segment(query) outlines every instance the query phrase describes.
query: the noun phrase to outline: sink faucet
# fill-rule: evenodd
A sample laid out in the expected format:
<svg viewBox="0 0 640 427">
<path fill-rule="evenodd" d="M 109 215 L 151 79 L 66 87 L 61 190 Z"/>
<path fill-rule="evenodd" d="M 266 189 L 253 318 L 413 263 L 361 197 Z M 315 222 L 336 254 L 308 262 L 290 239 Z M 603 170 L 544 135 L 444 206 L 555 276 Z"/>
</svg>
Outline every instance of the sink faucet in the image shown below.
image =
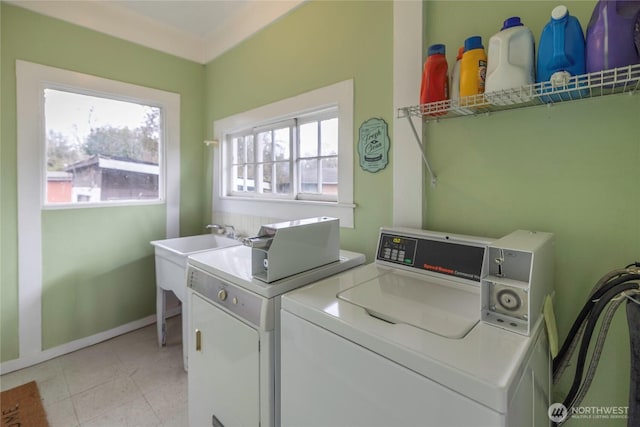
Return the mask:
<svg viewBox="0 0 640 427">
<path fill-rule="evenodd" d="M 222 234 L 229 238 L 234 239 L 236 238 L 236 232 L 234 227 L 235 226 L 231 225 L 210 224 L 206 226 L 207 229 L 211 229 L 216 234 Z"/>
<path fill-rule="evenodd" d="M 208 224 L 205 229 L 209 229 L 214 230 L 214 233 L 217 234 L 222 234 L 226 232 L 226 227 L 218 224 Z"/>
</svg>

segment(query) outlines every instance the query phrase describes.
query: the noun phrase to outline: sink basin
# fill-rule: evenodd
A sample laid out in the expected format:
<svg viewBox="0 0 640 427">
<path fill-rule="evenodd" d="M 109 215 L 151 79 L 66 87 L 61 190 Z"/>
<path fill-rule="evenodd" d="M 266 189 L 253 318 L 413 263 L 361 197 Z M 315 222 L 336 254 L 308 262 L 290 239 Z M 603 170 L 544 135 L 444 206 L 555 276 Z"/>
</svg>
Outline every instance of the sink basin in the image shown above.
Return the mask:
<svg viewBox="0 0 640 427">
<path fill-rule="evenodd" d="M 224 248 L 241 244 L 239 241 L 218 235 L 208 234 L 200 235 L 153 241 L 150 242 L 155 248 L 156 281 L 158 286 L 163 289 L 173 291 L 182 302 L 185 291 L 184 277 L 187 261 L 187 257 L 192 254 L 200 252 Z"/>
<path fill-rule="evenodd" d="M 185 257 L 193 253 L 219 248 L 237 245 L 240 243 L 236 240 L 221 236 L 212 234 L 200 235 L 153 241 L 150 243 L 157 248 L 161 248 L 178 255 L 184 256 Z"/>
<path fill-rule="evenodd" d="M 187 296 L 185 276 L 187 260 L 188 256 L 195 253 L 220 249 L 241 244 L 239 241 L 218 235 L 210 234 L 200 235 L 154 241 L 150 242 L 155 248 L 156 294 L 156 309 L 158 342 L 160 346 L 164 346 L 166 341 L 166 329 L 165 322 L 167 309 L 166 304 L 167 292 L 171 291 L 181 303 L 182 316 L 183 360 L 185 371 L 188 365 L 187 355 L 189 337 L 188 324 L 188 318 L 189 302 Z"/>
</svg>

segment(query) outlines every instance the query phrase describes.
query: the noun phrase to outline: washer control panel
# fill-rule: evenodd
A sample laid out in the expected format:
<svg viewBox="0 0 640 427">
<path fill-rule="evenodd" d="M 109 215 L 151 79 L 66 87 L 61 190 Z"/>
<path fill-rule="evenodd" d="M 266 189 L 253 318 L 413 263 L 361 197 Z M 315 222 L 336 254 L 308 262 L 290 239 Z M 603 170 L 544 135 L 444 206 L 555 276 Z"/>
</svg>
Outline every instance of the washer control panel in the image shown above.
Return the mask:
<svg viewBox="0 0 640 427">
<path fill-rule="evenodd" d="M 438 274 L 476 282 L 480 282 L 483 275 L 484 260 L 487 243 L 469 239 L 465 239 L 461 236 L 437 235 L 428 235 L 424 236 L 381 232 L 378 245 L 376 260 L 397 265 L 401 265 L 409 269 Z"/>
<path fill-rule="evenodd" d="M 418 239 L 414 238 L 404 237 L 396 235 L 382 234 L 379 246 L 378 258 L 386 261 L 395 262 L 408 265 L 413 266 L 414 262 Z"/>
</svg>

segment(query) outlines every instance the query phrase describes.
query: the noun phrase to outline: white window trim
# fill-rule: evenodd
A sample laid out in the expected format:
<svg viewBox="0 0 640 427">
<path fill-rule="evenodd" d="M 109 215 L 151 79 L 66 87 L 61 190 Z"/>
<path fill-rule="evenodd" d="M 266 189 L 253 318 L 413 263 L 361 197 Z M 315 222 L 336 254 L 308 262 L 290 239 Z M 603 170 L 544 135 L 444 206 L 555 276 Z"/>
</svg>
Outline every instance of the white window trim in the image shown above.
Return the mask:
<svg viewBox="0 0 640 427">
<path fill-rule="evenodd" d="M 398 108 L 419 104 L 419 90 L 416 90 L 416 82 L 420 81 L 423 67 L 423 10 L 428 6 L 420 1 L 397 1 L 393 2 L 393 107 L 396 112 Z M 421 155 L 414 142 L 415 138 L 410 127 L 405 118 L 394 116 L 392 141 L 405 142 L 392 144 L 394 164 L 393 171 L 393 226 L 422 228 L 423 220 L 423 168 Z M 422 135 L 422 120 L 415 120 L 415 125 L 419 135 Z"/>
<path fill-rule="evenodd" d="M 219 143 L 214 147 L 213 203 L 213 211 L 242 214 L 254 213 L 258 216 L 289 220 L 320 216 L 332 216 L 340 219 L 340 226 L 354 228 L 353 180 L 354 138 L 354 114 L 353 80 L 346 80 L 251 110 L 221 119 L 214 122 L 214 137 Z M 338 178 L 339 182 L 338 201 L 332 202 L 297 200 L 267 200 L 223 195 L 226 184 L 226 173 L 224 166 L 222 145 L 227 135 L 255 126 L 280 119 L 290 118 L 292 114 L 299 114 L 331 106 L 338 106 L 339 130 Z"/>
<path fill-rule="evenodd" d="M 160 109 L 162 130 L 159 157 L 159 165 L 154 168 L 159 171 L 158 190 L 158 199 L 129 199 L 106 201 L 80 202 L 61 202 L 51 203 L 46 201 L 46 192 L 44 188 L 46 181 L 45 175 L 41 173 L 42 196 L 41 209 L 46 210 L 88 208 L 98 207 L 164 204 L 167 199 L 167 172 L 169 168 L 168 163 L 172 157 L 166 157 L 170 150 L 166 141 L 175 139 L 169 133 L 168 115 L 175 115 L 172 121 L 178 121 L 178 131 L 179 129 L 179 95 L 171 93 L 91 76 L 86 76 L 93 78 L 80 80 L 77 77 L 78 73 L 57 69 L 64 73 L 48 74 L 46 79 L 37 82 L 41 97 L 45 89 L 50 89 L 83 95 L 126 102 L 136 103 Z M 46 144 L 42 141 L 41 146 L 42 151 L 41 162 L 42 168 L 46 168 L 47 157 Z M 44 105 L 41 100 L 39 107 L 43 112 L 43 123 L 46 118 L 44 114 Z M 177 103 L 172 98 L 177 98 Z M 151 165 L 148 169 L 154 169 Z M 179 134 L 175 141 L 179 139 Z"/>
<path fill-rule="evenodd" d="M 127 94 L 138 100 L 146 100 L 150 103 L 162 105 L 164 109 L 165 140 L 162 148 L 166 157 L 165 189 L 166 217 L 166 234 L 168 238 L 179 237 L 180 174 L 180 95 L 48 66 L 16 60 L 17 101 L 18 219 L 19 355 L 20 359 L 33 357 L 41 354 L 42 330 L 42 231 L 41 214 L 43 207 L 45 158 L 44 101 L 43 90 L 50 84 L 55 84 L 113 94 L 121 99 L 123 94 Z M 105 204 L 104 206 L 119 206 L 123 205 Z"/>
</svg>

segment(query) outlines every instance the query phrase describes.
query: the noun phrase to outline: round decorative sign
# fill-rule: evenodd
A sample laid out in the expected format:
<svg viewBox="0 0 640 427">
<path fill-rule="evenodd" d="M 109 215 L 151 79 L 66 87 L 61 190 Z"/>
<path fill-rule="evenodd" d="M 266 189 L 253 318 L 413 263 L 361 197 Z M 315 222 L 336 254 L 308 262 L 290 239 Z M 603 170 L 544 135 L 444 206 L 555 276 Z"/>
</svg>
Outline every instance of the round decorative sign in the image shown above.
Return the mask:
<svg viewBox="0 0 640 427">
<path fill-rule="evenodd" d="M 388 134 L 388 125 L 383 119 L 377 118 L 371 118 L 362 123 L 359 130 L 359 136 L 358 149 L 360 161 L 360 165 L 363 170 L 374 173 L 385 168 L 388 163 L 388 155 L 390 144 L 390 140 Z"/>
</svg>

